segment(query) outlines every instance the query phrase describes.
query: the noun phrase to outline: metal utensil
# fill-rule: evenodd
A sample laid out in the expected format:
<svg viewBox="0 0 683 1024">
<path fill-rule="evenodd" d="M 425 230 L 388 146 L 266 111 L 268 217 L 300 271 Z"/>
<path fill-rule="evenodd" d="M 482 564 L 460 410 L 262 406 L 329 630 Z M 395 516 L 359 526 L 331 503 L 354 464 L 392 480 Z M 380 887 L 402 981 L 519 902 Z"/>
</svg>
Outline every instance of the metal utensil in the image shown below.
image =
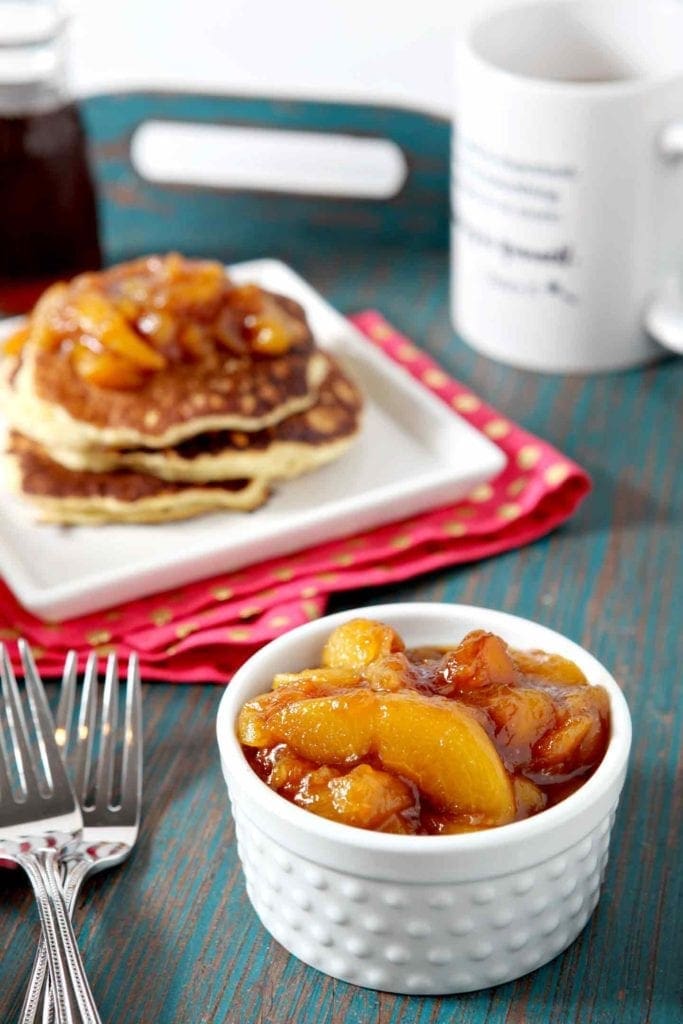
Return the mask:
<svg viewBox="0 0 683 1024">
<path fill-rule="evenodd" d="M 76 790 L 81 802 L 84 826 L 81 838 L 70 853 L 65 865 L 63 884 L 68 913 L 72 915 L 83 882 L 90 875 L 118 864 L 128 856 L 137 839 L 142 795 L 142 752 L 141 689 L 138 658 L 133 654 L 128 662 L 123 729 L 123 752 L 118 780 L 114 778 L 119 680 L 117 659 L 112 653 L 107 660 L 104 690 L 99 729 L 100 742 L 93 786 L 89 785 L 93 767 L 93 751 L 97 730 L 98 691 L 97 680 L 98 657 L 92 652 L 86 665 L 76 731 Z M 20 1019 L 21 1024 L 32 1024 L 42 1018 L 43 1022 L 54 1022 L 54 1003 L 46 983 L 48 960 L 45 945 L 42 941 L 37 952 Z M 77 674 L 77 654 L 71 650 L 66 659 L 56 720 L 55 739 L 64 759 L 69 748 L 73 722 Z"/>
<path fill-rule="evenodd" d="M 61 1024 L 100 1024 L 100 1019 L 86 978 L 62 891 L 60 861 L 70 853 L 81 836 L 82 816 L 66 774 L 54 735 L 54 725 L 43 687 L 28 645 L 19 640 L 28 704 L 33 729 L 29 731 L 17 682 L 5 646 L 0 644 L 0 682 L 2 693 L 0 704 L 0 858 L 13 861 L 25 869 L 33 888 L 48 949 L 48 967 L 55 998 L 56 1019 Z"/>
</svg>

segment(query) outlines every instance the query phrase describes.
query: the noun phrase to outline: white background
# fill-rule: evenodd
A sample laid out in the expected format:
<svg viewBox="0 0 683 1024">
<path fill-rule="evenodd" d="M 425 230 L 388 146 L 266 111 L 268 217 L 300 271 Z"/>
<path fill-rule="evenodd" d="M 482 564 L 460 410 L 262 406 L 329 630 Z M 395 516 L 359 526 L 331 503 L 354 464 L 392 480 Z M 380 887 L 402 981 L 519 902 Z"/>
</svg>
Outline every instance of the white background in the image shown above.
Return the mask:
<svg viewBox="0 0 683 1024">
<path fill-rule="evenodd" d="M 462 30 L 469 18 L 494 5 L 489 0 L 248 0 L 70 0 L 76 16 L 72 32 L 72 80 L 78 94 L 140 86 L 181 87 L 211 91 L 323 98 L 344 98 L 396 102 L 447 115 L 450 111 L 452 45 L 456 33 Z"/>
</svg>

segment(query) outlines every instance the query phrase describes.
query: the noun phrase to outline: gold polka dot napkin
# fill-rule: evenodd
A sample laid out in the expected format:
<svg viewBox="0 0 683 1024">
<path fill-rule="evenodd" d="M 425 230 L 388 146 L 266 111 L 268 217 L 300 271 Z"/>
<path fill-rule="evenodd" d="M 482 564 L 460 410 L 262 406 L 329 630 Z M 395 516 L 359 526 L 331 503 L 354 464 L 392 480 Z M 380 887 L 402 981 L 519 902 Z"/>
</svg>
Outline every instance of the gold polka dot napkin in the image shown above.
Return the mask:
<svg viewBox="0 0 683 1024">
<path fill-rule="evenodd" d="M 182 682 L 225 682 L 252 651 L 281 633 L 323 613 L 329 593 L 404 580 L 438 568 L 474 561 L 527 544 L 552 530 L 570 517 L 591 487 L 586 472 L 551 446 L 514 424 L 440 369 L 431 359 L 372 310 L 352 319 L 371 341 L 500 447 L 506 457 L 506 466 L 494 481 L 477 486 L 463 501 L 348 538 L 123 605 L 113 609 L 61 623 L 44 623 L 21 607 L 5 584 L 0 581 L 0 640 L 12 640 L 22 634 L 33 644 L 42 672 L 59 675 L 67 649 L 76 648 L 84 660 L 92 649 L 104 654 L 117 649 L 124 657 L 134 649 L 140 653 L 143 678 Z"/>
</svg>

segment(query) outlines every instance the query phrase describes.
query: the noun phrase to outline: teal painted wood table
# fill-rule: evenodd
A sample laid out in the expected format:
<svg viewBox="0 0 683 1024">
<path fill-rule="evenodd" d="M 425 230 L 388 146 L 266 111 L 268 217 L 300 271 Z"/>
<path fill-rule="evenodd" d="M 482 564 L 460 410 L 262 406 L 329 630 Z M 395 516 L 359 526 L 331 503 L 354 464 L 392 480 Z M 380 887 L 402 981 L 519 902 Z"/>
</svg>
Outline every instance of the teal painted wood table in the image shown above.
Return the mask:
<svg viewBox="0 0 683 1024">
<path fill-rule="evenodd" d="M 399 997 L 356 988 L 326 977 L 294 960 L 264 932 L 247 900 L 213 733 L 221 687 L 151 684 L 145 687 L 145 785 L 142 835 L 128 865 L 90 881 L 77 909 L 84 957 L 105 1024 L 257 1024 L 675 1024 L 683 1019 L 682 767 L 683 563 L 683 361 L 670 360 L 641 371 L 587 379 L 530 375 L 499 366 L 473 354 L 451 331 L 448 314 L 447 255 L 443 246 L 393 245 L 339 250 L 319 242 L 284 255 L 342 311 L 376 307 L 460 379 L 507 415 L 553 443 L 590 470 L 595 488 L 571 523 L 528 548 L 474 565 L 439 572 L 396 586 L 336 596 L 332 610 L 395 600 L 459 601 L 504 609 L 545 623 L 585 645 L 614 672 L 625 690 L 635 723 L 631 766 L 617 819 L 602 900 L 580 939 L 549 965 L 514 983 L 463 996 L 437 999 Z M 7 1024 L 17 1019 L 37 935 L 37 917 L 23 880 L 16 872 L 0 872 L 0 1021 Z"/>
</svg>

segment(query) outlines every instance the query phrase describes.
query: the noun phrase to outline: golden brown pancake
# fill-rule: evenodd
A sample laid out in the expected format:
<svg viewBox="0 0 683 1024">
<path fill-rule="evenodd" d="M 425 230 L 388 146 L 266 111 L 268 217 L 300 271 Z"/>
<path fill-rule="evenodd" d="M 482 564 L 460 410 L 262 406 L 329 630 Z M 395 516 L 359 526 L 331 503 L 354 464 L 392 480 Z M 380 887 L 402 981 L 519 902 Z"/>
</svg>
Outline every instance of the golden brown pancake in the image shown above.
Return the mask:
<svg viewBox="0 0 683 1024">
<path fill-rule="evenodd" d="M 164 522 L 182 519 L 217 510 L 251 510 L 263 504 L 269 493 L 267 481 L 240 479 L 201 485 L 175 483 L 129 470 L 120 470 L 109 473 L 74 472 L 54 462 L 38 444 L 13 431 L 10 436 L 6 460 L 10 485 L 15 492 L 30 500 L 37 509 L 41 521 L 67 524 L 136 523 Z"/>
<path fill-rule="evenodd" d="M 359 432 L 362 403 L 359 393 L 332 358 L 317 349 L 302 306 L 289 298 L 266 291 L 254 283 L 236 283 L 216 261 L 189 260 L 173 253 L 141 259 L 51 285 L 21 327 L 5 341 L 0 366 L 0 402 L 12 432 L 6 457 L 11 486 L 34 504 L 43 520 L 68 523 L 161 522 L 217 509 L 253 509 L 267 499 L 269 481 L 296 476 L 339 457 Z"/>
<path fill-rule="evenodd" d="M 54 284 L 43 293 L 22 328 L 9 339 L 4 349 L 21 360 L 6 400 L 8 419 L 23 433 L 48 446 L 163 448 L 212 429 L 260 430 L 312 405 L 324 373 L 303 308 L 296 301 L 251 284 L 237 285 L 216 261 L 188 260 L 174 253 L 144 258 Z"/>
<path fill-rule="evenodd" d="M 224 359 L 220 367 L 206 363 L 173 366 L 152 376 L 138 391 L 101 390 L 85 383 L 60 356 L 47 350 L 27 353 L 14 377 L 11 389 L 2 389 L 3 409 L 9 420 L 23 433 L 48 446 L 86 448 L 95 446 L 163 448 L 209 430 L 229 429 L 255 431 L 271 425 L 314 404 L 327 366 L 318 352 L 291 352 L 279 358 L 256 360 Z"/>
<path fill-rule="evenodd" d="M 146 449 L 126 450 L 87 450 L 50 448 L 50 454 L 54 460 L 71 469 L 104 472 L 122 468 L 133 469 L 169 480 L 195 482 L 245 477 L 276 479 L 290 478 L 323 465 L 341 455 L 352 442 L 359 431 L 362 401 L 358 391 L 330 356 L 325 356 L 327 373 L 320 388 L 316 404 L 306 411 L 295 414 L 275 425 L 256 432 L 220 431 L 198 435 L 170 448 L 159 450 Z"/>
</svg>

